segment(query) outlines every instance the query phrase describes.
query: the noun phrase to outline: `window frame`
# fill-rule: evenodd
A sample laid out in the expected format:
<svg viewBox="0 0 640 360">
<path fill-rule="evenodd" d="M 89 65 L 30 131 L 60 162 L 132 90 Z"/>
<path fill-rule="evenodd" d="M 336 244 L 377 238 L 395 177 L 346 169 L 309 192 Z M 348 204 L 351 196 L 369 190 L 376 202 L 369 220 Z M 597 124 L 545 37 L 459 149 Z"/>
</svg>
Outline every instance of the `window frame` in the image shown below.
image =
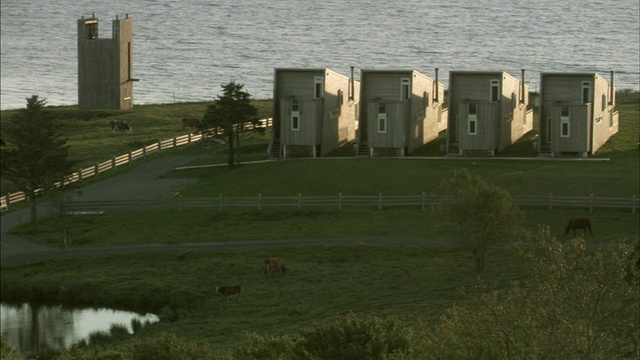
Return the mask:
<svg viewBox="0 0 640 360">
<path fill-rule="evenodd" d="M 400 97 L 401 101 L 408 100 L 411 98 L 411 83 L 409 78 L 401 78 L 400 80 L 400 84 L 401 88 Z"/>
<path fill-rule="evenodd" d="M 500 80 L 498 79 L 491 79 L 490 82 L 490 87 L 489 102 L 492 103 L 499 102 L 500 98 Z M 494 99 L 494 95 L 495 93 L 495 97 Z"/>
<path fill-rule="evenodd" d="M 295 99 L 291 99 L 291 130 L 294 131 L 299 131 L 300 129 L 300 104 L 299 100 Z M 293 109 L 298 109 L 296 110 Z"/>
<path fill-rule="evenodd" d="M 324 93 L 324 77 L 320 76 L 315 76 L 314 79 L 314 99 L 318 99 L 323 97 Z"/>
</svg>

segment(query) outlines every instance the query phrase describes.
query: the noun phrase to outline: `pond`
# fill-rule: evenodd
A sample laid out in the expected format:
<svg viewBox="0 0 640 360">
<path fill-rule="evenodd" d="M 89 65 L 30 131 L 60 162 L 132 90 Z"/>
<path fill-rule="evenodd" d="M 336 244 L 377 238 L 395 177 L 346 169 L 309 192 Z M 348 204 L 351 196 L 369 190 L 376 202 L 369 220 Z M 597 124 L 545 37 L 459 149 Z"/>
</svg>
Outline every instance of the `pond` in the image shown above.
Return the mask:
<svg viewBox="0 0 640 360">
<path fill-rule="evenodd" d="M 104 308 L 75 308 L 58 305 L 39 305 L 26 303 L 20 304 L 10 304 L 2 302 L 0 306 L 0 331 L 7 339 L 11 345 L 20 350 L 23 359 L 40 351 L 67 349 L 83 340 L 89 342 L 89 335 L 96 332 L 103 332 L 108 333 L 113 325 L 121 325 L 126 327 L 131 335 L 134 330 L 131 320 L 136 320 L 144 325 L 160 321 L 155 314 L 141 314 Z"/>
</svg>

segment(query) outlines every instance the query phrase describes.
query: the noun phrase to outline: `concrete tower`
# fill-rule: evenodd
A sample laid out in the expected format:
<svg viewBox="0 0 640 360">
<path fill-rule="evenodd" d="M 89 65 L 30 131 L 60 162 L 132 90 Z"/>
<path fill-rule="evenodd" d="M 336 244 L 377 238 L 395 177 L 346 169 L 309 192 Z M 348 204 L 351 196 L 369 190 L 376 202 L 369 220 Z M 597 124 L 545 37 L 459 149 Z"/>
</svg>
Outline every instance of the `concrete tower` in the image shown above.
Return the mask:
<svg viewBox="0 0 640 360">
<path fill-rule="evenodd" d="M 133 82 L 139 80 L 133 78 L 133 20 L 129 18 L 127 13 L 126 19 L 113 19 L 112 38 L 100 39 L 98 31 L 98 20 L 94 15 L 89 19 L 82 18 L 78 20 L 78 100 L 80 109 L 90 110 L 95 109 L 133 109 Z"/>
</svg>

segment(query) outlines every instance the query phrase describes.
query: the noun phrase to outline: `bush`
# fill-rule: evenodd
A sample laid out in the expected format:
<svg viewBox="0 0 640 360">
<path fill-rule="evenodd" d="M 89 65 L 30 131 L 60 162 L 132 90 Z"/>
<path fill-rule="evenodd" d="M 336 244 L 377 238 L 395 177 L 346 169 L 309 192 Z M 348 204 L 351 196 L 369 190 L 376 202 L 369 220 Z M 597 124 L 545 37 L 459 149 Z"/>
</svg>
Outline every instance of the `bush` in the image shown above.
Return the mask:
<svg viewBox="0 0 640 360">
<path fill-rule="evenodd" d="M 209 346 L 199 344 L 193 341 L 180 338 L 173 334 L 163 334 L 153 338 L 136 339 L 119 346 L 99 347 L 94 347 L 82 349 L 76 349 L 72 351 L 64 351 L 56 360 L 168 360 L 194 360 L 198 359 L 215 360 L 232 360 L 233 358 L 229 352 L 222 350 L 213 350 Z"/>
<path fill-rule="evenodd" d="M 269 360 L 328 359 L 371 360 L 396 359 L 396 360 L 413 358 L 415 341 L 413 333 L 397 320 L 374 317 L 359 317 L 354 314 L 347 314 L 324 324 L 320 324 L 303 332 L 294 338 L 286 336 L 275 337 L 250 334 L 247 347 L 243 349 L 244 354 L 254 359 Z"/>
<path fill-rule="evenodd" d="M 3 360 L 19 360 L 21 359 L 20 352 L 15 348 L 8 343 L 8 341 L 5 336 L 1 336 L 0 347 L 0 353 Z"/>
</svg>

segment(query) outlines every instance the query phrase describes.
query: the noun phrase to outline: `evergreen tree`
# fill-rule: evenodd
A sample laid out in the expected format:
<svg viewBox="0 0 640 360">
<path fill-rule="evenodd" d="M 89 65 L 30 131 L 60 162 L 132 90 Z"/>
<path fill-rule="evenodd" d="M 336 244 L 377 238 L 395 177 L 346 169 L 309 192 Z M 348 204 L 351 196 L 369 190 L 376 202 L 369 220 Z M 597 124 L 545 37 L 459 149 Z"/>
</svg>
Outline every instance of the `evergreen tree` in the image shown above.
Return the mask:
<svg viewBox="0 0 640 360">
<path fill-rule="evenodd" d="M 222 95 L 218 95 L 218 99 L 211 105 L 209 105 L 207 110 L 203 117 L 203 122 L 207 128 L 216 128 L 216 133 L 221 135 L 228 144 L 228 166 L 231 167 L 239 163 L 239 157 L 240 135 L 247 123 L 258 124 L 257 114 L 257 110 L 251 103 L 250 94 L 243 90 L 244 85 L 233 82 L 221 86 L 223 91 Z"/>
<path fill-rule="evenodd" d="M 18 111 L 3 127 L 3 131 L 7 144 L 2 150 L 2 156 L 1 167 L 2 177 L 12 182 L 17 189 L 25 193 L 31 208 L 31 222 L 34 230 L 36 229 L 37 221 L 36 196 L 46 193 L 56 187 L 56 183 L 62 181 L 71 171 L 73 163 L 67 159 L 69 147 L 66 141 L 58 131 L 60 125 L 50 112 L 45 109 L 46 99 L 40 99 L 36 94 L 31 97 L 27 99 L 27 107 Z"/>
</svg>

